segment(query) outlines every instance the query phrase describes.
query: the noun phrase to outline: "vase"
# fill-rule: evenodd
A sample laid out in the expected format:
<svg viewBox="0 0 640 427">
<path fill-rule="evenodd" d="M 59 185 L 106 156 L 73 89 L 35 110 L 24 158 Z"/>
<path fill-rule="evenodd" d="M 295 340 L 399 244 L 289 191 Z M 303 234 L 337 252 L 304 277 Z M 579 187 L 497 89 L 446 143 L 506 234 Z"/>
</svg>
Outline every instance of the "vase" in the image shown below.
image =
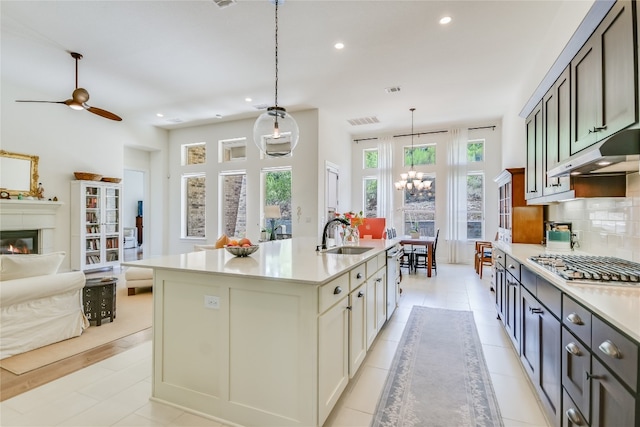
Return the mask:
<svg viewBox="0 0 640 427">
<path fill-rule="evenodd" d="M 359 229 L 356 227 L 345 227 L 344 234 L 344 239 L 343 241 L 345 245 L 358 245 L 360 236 L 359 235 Z"/>
<path fill-rule="evenodd" d="M 413 239 L 418 239 L 420 237 L 420 233 L 416 231 L 411 231 L 410 233 L 410 237 Z"/>
</svg>

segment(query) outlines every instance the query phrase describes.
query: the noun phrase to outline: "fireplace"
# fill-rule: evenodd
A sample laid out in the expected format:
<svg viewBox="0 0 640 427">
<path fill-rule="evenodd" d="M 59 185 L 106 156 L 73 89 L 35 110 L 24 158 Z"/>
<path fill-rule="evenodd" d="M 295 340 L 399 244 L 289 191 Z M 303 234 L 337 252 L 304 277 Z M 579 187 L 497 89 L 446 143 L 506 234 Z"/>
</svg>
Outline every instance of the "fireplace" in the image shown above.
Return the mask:
<svg viewBox="0 0 640 427">
<path fill-rule="evenodd" d="M 25 246 L 31 253 L 44 254 L 53 252 L 55 246 L 54 242 L 56 229 L 56 212 L 64 204 L 60 202 L 33 200 L 9 200 L 1 199 L 0 204 L 0 227 L 1 253 L 21 253 Z M 13 243 L 10 240 L 21 240 Z M 20 250 L 12 250 L 16 247 Z M 9 246 L 14 247 L 9 250 Z M 5 239 L 7 243 L 5 248 Z"/>
<path fill-rule="evenodd" d="M 39 234 L 39 230 L 13 230 L 11 231 L 0 231 L 0 254 L 37 254 L 39 251 L 39 243 L 38 245 Z"/>
</svg>

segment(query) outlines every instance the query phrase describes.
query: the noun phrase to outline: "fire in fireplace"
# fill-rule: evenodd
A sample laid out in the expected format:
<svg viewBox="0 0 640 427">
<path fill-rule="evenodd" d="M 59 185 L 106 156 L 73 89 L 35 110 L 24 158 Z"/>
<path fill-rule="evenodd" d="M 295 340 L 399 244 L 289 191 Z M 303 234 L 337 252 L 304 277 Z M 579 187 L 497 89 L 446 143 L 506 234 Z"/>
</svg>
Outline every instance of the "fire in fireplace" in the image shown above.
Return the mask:
<svg viewBox="0 0 640 427">
<path fill-rule="evenodd" d="M 39 234 L 38 230 L 13 230 L 9 231 L 0 231 L 0 254 L 38 254 L 38 238 Z"/>
</svg>

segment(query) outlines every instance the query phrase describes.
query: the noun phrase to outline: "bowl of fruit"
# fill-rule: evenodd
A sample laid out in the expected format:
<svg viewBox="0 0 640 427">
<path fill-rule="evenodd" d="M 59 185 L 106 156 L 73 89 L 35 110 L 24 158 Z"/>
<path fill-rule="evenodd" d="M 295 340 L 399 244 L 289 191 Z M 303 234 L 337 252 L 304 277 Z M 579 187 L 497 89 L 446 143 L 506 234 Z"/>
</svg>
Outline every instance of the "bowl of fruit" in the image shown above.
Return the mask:
<svg viewBox="0 0 640 427">
<path fill-rule="evenodd" d="M 246 257 L 252 254 L 258 250 L 259 245 L 253 245 L 250 240 L 246 238 L 239 239 L 241 240 L 230 239 L 224 247 L 228 252 L 237 257 Z"/>
</svg>

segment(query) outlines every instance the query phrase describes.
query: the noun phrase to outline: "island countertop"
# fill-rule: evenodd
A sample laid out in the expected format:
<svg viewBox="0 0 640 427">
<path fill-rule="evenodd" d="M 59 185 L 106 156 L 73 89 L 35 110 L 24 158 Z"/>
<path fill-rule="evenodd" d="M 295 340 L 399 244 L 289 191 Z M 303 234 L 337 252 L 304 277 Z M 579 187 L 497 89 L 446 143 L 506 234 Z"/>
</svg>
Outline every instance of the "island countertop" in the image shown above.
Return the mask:
<svg viewBox="0 0 640 427">
<path fill-rule="evenodd" d="M 528 268 L 552 283 L 562 291 L 569 295 L 618 328 L 640 343 L 640 285 L 632 287 L 601 285 L 575 284 L 563 279 L 541 266 L 529 260 L 528 257 L 544 253 L 558 253 L 562 251 L 547 250 L 543 246 L 532 244 L 505 244 L 501 242 L 495 246 L 512 256 Z M 588 253 L 573 250 L 573 254 L 582 255 L 591 255 Z"/>
<path fill-rule="evenodd" d="M 282 280 L 313 284 L 322 284 L 331 280 L 353 267 L 374 257 L 397 243 L 399 239 L 361 239 L 358 246 L 373 248 L 359 255 L 344 255 L 316 252 L 317 238 L 303 237 L 290 239 L 261 242 L 259 250 L 247 257 L 235 257 L 224 249 L 213 249 L 127 262 L 121 265 L 170 270 L 176 270 L 224 275 L 254 277 L 264 279 Z"/>
</svg>

